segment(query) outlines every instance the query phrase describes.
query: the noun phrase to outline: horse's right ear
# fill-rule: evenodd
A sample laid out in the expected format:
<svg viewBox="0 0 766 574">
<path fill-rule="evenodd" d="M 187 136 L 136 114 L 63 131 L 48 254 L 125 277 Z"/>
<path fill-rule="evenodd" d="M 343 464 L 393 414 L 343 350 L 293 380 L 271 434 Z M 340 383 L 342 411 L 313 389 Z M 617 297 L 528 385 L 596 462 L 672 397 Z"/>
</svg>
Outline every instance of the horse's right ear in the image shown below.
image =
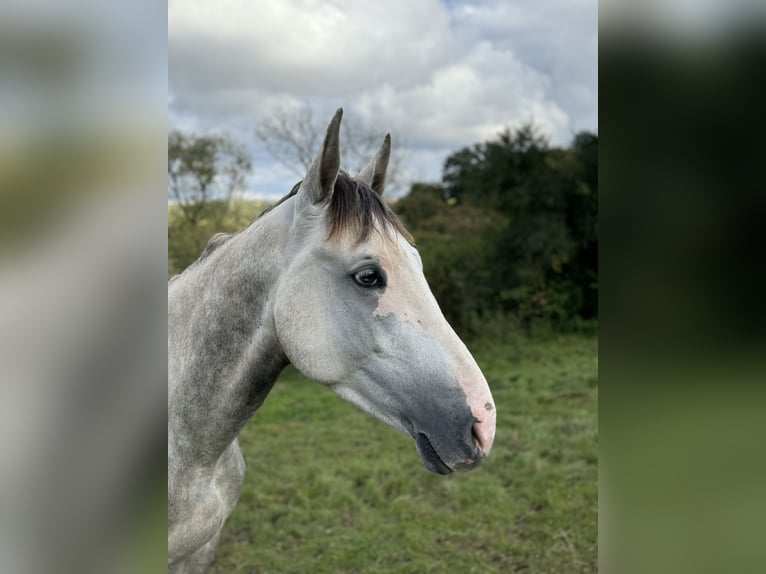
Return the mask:
<svg viewBox="0 0 766 574">
<path fill-rule="evenodd" d="M 386 134 L 383 143 L 373 159 L 354 177 L 366 184 L 379 195 L 382 195 L 385 187 L 386 173 L 389 160 L 391 141 L 390 134 Z"/>
<path fill-rule="evenodd" d="M 328 126 L 321 150 L 312 163 L 302 183 L 299 195 L 300 202 L 311 205 L 323 202 L 330 198 L 333 189 L 340 169 L 339 133 L 343 110 L 339 107 Z"/>
</svg>

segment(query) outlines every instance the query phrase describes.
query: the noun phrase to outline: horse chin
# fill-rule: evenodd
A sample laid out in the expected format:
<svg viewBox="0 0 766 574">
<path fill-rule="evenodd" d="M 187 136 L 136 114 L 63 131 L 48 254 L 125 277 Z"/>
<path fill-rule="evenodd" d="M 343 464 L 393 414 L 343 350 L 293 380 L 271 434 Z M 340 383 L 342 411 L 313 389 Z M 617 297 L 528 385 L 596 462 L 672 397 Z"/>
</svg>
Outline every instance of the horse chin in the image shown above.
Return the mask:
<svg viewBox="0 0 766 574">
<path fill-rule="evenodd" d="M 421 458 L 426 468 L 430 471 L 438 474 L 445 475 L 452 473 L 453 471 L 450 467 L 446 465 L 436 451 L 431 442 L 425 434 L 421 433 L 417 433 L 416 439 L 416 447 Z"/>
</svg>

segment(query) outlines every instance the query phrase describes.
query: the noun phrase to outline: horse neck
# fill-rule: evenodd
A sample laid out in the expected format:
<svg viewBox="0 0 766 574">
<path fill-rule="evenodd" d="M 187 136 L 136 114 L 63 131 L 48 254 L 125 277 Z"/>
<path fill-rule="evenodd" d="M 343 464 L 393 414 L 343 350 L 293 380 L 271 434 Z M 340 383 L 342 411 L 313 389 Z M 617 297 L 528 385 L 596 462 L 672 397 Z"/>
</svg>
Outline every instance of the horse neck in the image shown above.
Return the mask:
<svg viewBox="0 0 766 574">
<path fill-rule="evenodd" d="M 169 433 L 175 437 L 171 442 L 175 455 L 198 464 L 214 463 L 265 399 L 281 371 L 288 362 L 280 346 L 274 324 L 271 295 L 279 273 L 286 244 L 284 226 L 279 225 L 285 214 L 272 213 L 229 239 L 171 283 L 168 298 L 169 395 L 168 400 Z"/>
</svg>

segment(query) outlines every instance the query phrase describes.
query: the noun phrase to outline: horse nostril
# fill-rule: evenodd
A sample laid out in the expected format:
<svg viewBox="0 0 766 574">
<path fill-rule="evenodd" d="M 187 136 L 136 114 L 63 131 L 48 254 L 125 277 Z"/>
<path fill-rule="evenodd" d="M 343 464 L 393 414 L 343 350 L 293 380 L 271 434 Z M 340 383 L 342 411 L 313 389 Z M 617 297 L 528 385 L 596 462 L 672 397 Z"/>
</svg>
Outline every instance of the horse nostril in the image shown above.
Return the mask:
<svg viewBox="0 0 766 574">
<path fill-rule="evenodd" d="M 472 434 L 476 445 L 485 455 L 488 454 L 492 446 L 494 435 L 494 425 L 489 424 L 480 420 L 475 420 L 475 421 L 472 427 Z"/>
</svg>

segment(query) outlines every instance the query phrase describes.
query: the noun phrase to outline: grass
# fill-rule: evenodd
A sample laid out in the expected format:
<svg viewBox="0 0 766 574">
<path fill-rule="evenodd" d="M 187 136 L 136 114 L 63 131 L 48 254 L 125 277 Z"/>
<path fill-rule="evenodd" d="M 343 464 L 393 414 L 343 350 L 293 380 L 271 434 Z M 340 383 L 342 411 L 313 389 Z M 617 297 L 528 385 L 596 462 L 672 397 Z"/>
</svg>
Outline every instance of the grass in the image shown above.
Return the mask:
<svg viewBox="0 0 766 574">
<path fill-rule="evenodd" d="M 221 224 L 225 226 L 238 228 L 243 227 L 258 216 L 265 209 L 272 204 L 265 201 L 233 200 L 229 201 L 224 210 L 222 202 L 213 200 L 208 203 L 215 208 L 222 209 L 225 211 Z M 168 203 L 168 212 L 169 224 L 182 217 L 181 211 L 178 205 L 174 203 Z"/>
<path fill-rule="evenodd" d="M 499 572 L 560 573 L 597 571 L 597 341 L 583 336 L 562 336 L 502 344 L 480 343 L 472 348 L 491 386 L 497 406 L 498 431 L 491 457 L 476 471 L 444 477 L 426 472 L 410 438 L 365 415 L 320 385 L 306 380 L 292 368 L 286 370 L 266 401 L 239 437 L 249 473 L 238 505 L 224 528 L 214 573 L 476 573 Z"/>
</svg>

